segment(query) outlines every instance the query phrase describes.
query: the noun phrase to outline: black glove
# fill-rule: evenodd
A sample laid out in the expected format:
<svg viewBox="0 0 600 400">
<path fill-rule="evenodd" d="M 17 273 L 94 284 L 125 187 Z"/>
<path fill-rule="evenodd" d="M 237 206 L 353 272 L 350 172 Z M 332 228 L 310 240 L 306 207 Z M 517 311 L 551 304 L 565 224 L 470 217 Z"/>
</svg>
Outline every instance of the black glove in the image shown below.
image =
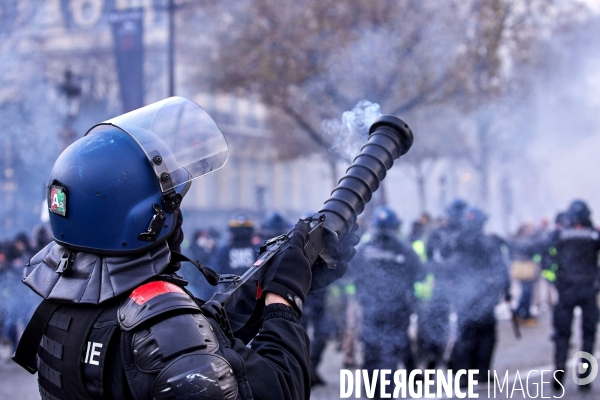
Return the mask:
<svg viewBox="0 0 600 400">
<path fill-rule="evenodd" d="M 296 310 L 301 313 L 305 299 L 311 285 L 312 274 L 309 262 L 305 255 L 303 250 L 306 243 L 309 224 L 305 221 L 300 220 L 293 229 L 289 245 L 278 255 L 277 255 L 260 280 L 264 292 L 272 292 L 277 294 L 289 301 Z"/>
<path fill-rule="evenodd" d="M 329 246 L 331 255 L 335 261 L 335 269 L 329 269 L 327 265 L 321 261 L 316 262 L 313 269 L 313 277 L 310 292 L 313 292 L 327 286 L 336 280 L 340 278 L 346 273 L 349 263 L 356 253 L 355 246 L 360 242 L 360 238 L 356 233 L 359 225 L 356 223 L 347 234 L 341 242 L 337 243 L 330 243 Z"/>
</svg>

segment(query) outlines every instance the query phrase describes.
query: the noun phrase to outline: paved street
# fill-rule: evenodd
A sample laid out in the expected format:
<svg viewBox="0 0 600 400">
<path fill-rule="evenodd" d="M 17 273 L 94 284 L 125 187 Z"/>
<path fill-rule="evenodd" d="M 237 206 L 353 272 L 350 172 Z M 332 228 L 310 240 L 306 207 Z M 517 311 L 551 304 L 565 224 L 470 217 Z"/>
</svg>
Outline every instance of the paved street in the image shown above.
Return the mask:
<svg viewBox="0 0 600 400">
<path fill-rule="evenodd" d="M 534 328 L 522 328 L 523 337 L 520 341 L 514 338 L 510 321 L 506 319 L 500 321 L 498 333 L 499 339 L 493 367 L 502 378 L 507 370 L 510 382 L 509 386 L 512 391 L 515 376 L 518 370 L 525 390 L 527 373 L 531 370 L 552 370 L 552 345 L 550 341 L 550 323 L 548 313 L 540 317 L 540 324 Z M 39 399 L 36 383 L 36 377 L 29 374 L 8 360 L 8 349 L 4 346 L 0 346 L 0 399 L 23 400 L 30 400 Z M 341 353 L 337 352 L 333 343 L 329 343 L 324 356 L 324 362 L 319 371 L 328 384 L 314 389 L 310 399 L 316 400 L 332 400 L 340 398 L 339 372 L 342 364 L 342 358 Z M 591 393 L 580 393 L 570 377 L 570 371 L 567 371 L 565 400 L 594 399 L 600 398 L 600 382 L 596 383 Z M 535 383 L 539 383 L 539 374 L 534 373 L 530 374 L 529 397 L 524 397 L 517 381 L 512 397 L 514 399 L 536 397 L 536 387 Z M 553 393 L 550 384 L 545 384 L 543 395 L 551 397 L 555 395 L 560 396 L 561 393 Z M 488 398 L 487 385 L 480 385 L 478 392 L 481 398 Z M 572 343 L 572 352 L 577 349 L 578 337 L 574 337 Z M 497 393 L 496 398 L 512 398 L 508 395 Z M 580 321 L 576 320 L 573 326 L 578 326 Z M 492 389 L 490 398 L 494 398 Z M 548 380 L 548 373 L 543 380 Z M 537 397 L 541 399 L 541 392 Z"/>
</svg>

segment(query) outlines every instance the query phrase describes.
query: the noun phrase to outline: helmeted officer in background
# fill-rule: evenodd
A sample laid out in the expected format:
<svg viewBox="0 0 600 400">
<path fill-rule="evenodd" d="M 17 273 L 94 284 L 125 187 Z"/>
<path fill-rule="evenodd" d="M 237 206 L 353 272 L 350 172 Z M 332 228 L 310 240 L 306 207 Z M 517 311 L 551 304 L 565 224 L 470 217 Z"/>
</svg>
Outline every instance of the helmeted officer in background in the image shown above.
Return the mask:
<svg viewBox="0 0 600 400">
<path fill-rule="evenodd" d="M 447 245 L 454 240 L 460 233 L 463 226 L 463 218 L 468 205 L 463 199 L 456 199 L 447 207 L 445 218 L 441 225 L 432 230 L 424 244 L 425 254 L 421 254 L 421 259 L 425 261 L 423 275 L 415 285 L 415 294 L 418 300 L 418 341 L 420 352 L 420 356 L 425 362 L 427 369 L 434 369 L 444 361 L 444 354 L 448 341 L 450 327 L 449 319 L 453 295 L 452 281 L 453 275 L 453 266 L 449 264 L 448 259 L 450 255 L 447 250 L 451 248 Z M 423 247 L 420 243 L 416 248 L 413 242 L 413 248 L 419 249 Z"/>
<path fill-rule="evenodd" d="M 244 214 L 237 214 L 229 221 L 228 228 L 229 237 L 228 242 L 218 249 L 211 263 L 214 270 L 221 274 L 236 274 L 240 275 L 248 269 L 256 259 L 258 248 L 251 242 L 254 235 L 254 222 Z"/>
<path fill-rule="evenodd" d="M 555 284 L 558 294 L 558 301 L 554 308 L 553 315 L 553 325 L 554 329 L 553 338 L 555 342 L 555 368 L 564 372 L 557 371 L 556 376 L 562 381 L 565 375 L 574 309 L 578 305 L 582 311 L 582 350 L 593 355 L 597 321 L 599 314 L 596 299 L 599 287 L 598 254 L 600 250 L 600 232 L 594 229 L 591 219 L 591 213 L 586 203 L 580 200 L 576 200 L 571 203 L 566 213 L 568 224 L 564 227 L 565 221 L 561 221 L 561 228 L 551 233 L 548 247 L 553 254 L 553 271 L 555 275 Z M 583 390 L 589 390 L 590 385 L 578 386 Z M 561 389 L 557 382 L 554 388 Z"/>
<path fill-rule="evenodd" d="M 408 374 L 416 367 L 408 333 L 410 318 L 415 303 L 413 288 L 421 269 L 421 261 L 409 244 L 397 239 L 401 223 L 394 211 L 387 207 L 383 206 L 374 210 L 372 226 L 373 231 L 368 240 L 359 244 L 356 258 L 351 267 L 351 274 L 355 279 L 357 295 L 363 311 L 362 339 L 364 346 L 364 368 L 371 373 L 376 369 L 397 369 L 398 362 L 402 360 Z"/>
<path fill-rule="evenodd" d="M 448 256 L 447 261 L 454 273 L 453 302 L 457 315 L 458 336 L 451 355 L 451 365 L 453 370 L 466 369 L 479 369 L 479 381 L 485 380 L 491 363 L 496 340 L 496 322 L 494 310 L 502 296 L 508 296 L 510 283 L 507 269 L 498 241 L 494 237 L 486 235 L 483 231 L 487 217 L 479 208 L 471 207 L 466 210 L 463 219 L 462 227 L 458 235 L 448 242 L 443 250 Z M 461 386 L 467 382 L 461 381 Z"/>
<path fill-rule="evenodd" d="M 210 313 L 185 290 L 186 283 L 177 273 L 179 262 L 186 260 L 178 253 L 182 238 L 180 205 L 193 179 L 221 167 L 227 159 L 227 144 L 213 120 L 195 104 L 182 98 L 173 97 L 97 125 L 60 155 L 51 171 L 48 189 L 48 203 L 54 241 L 34 256 L 26 268 L 24 283 L 45 299 L 36 311 L 19 344 L 14 360 L 32 373 L 38 372 L 42 399 L 235 399 L 308 399 L 310 395 L 308 364 L 308 337 L 299 323 L 301 309 L 284 299 L 293 294 L 301 305 L 311 285 L 311 269 L 303 252 L 308 226 L 301 220 L 294 229 L 289 248 L 277 256 L 261 278 L 263 292 L 259 300 L 265 304 L 260 332 L 249 347 L 243 342 L 228 335 L 223 314 Z M 214 276 L 202 266 L 197 266 L 208 276 Z"/>
<path fill-rule="evenodd" d="M 282 216 L 279 212 L 275 211 L 268 212 L 264 221 L 260 226 L 260 229 L 258 230 L 258 234 L 261 240 L 262 241 L 270 239 L 286 233 L 291 229 L 293 225 Z"/>
<path fill-rule="evenodd" d="M 456 199 L 446 208 L 446 218 L 442 225 L 433 230 L 427 241 L 426 250 L 427 248 L 427 259 L 437 261 L 441 263 L 447 258 L 448 254 L 444 253 L 444 251 L 450 249 L 446 244 L 459 235 L 463 226 L 464 216 L 469 205 L 464 200 L 460 199 Z"/>
<path fill-rule="evenodd" d="M 255 234 L 255 228 L 254 221 L 244 214 L 237 214 L 229 220 L 228 229 L 228 241 L 218 248 L 210 264 L 213 270 L 219 274 L 242 275 L 254 262 L 258 255 L 258 247 L 253 241 Z M 253 279 L 254 283 L 241 288 L 237 295 L 238 298 L 228 306 L 229 316 L 238 322 L 245 323 L 245 316 L 250 315 L 255 306 L 254 296 L 257 284 L 256 279 Z M 209 292 L 205 295 L 210 298 L 219 288 L 209 288 Z"/>
</svg>

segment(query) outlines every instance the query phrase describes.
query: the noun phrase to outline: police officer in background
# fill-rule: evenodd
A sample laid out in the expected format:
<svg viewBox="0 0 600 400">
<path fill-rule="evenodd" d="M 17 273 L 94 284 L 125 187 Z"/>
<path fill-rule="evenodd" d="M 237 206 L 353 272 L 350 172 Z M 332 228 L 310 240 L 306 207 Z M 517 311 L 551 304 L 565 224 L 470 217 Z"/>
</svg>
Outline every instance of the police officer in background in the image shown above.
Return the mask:
<svg viewBox="0 0 600 400">
<path fill-rule="evenodd" d="M 454 272 L 453 267 L 448 261 L 450 244 L 459 235 L 463 226 L 463 218 L 468 205 L 463 199 L 456 199 L 446 208 L 446 215 L 441 225 L 432 230 L 425 244 L 426 253 L 420 258 L 428 260 L 424 265 L 424 275 L 415 286 L 415 294 L 419 301 L 418 312 L 418 340 L 421 356 L 424 360 L 428 369 L 435 369 L 443 360 L 444 354 L 448 341 L 450 327 L 449 318 L 453 297 L 453 289 L 452 285 Z"/>
<path fill-rule="evenodd" d="M 502 296 L 508 297 L 510 283 L 507 269 L 498 241 L 494 237 L 484 234 L 483 230 L 487 217 L 480 209 L 473 207 L 466 209 L 463 219 L 462 227 L 458 235 L 448 242 L 443 250 L 448 256 L 447 260 L 454 273 L 453 302 L 457 315 L 458 336 L 451 355 L 451 365 L 453 370 L 466 369 L 479 369 L 479 381 L 485 380 L 491 363 L 496 340 L 496 323 L 494 309 Z M 461 386 L 466 385 L 466 379 L 462 379 Z"/>
<path fill-rule="evenodd" d="M 419 258 L 410 245 L 398 239 L 398 235 L 401 223 L 394 211 L 382 205 L 374 211 L 372 226 L 373 231 L 368 240 L 359 244 L 356 258 L 351 267 L 351 274 L 355 278 L 357 295 L 363 311 L 362 339 L 364 346 L 364 368 L 371 373 L 376 369 L 397 369 L 398 362 L 402 360 L 408 375 L 416 366 L 408 334 L 410 319 L 415 303 L 413 287 L 422 266 Z M 376 390 L 377 397 L 380 390 Z"/>
<path fill-rule="evenodd" d="M 255 235 L 254 222 L 244 214 L 238 214 L 229 220 L 228 229 L 228 238 L 227 242 L 217 249 L 216 253 L 211 262 L 211 266 L 213 270 L 220 274 L 241 275 L 253 264 L 258 255 L 258 246 L 252 242 Z M 239 325 L 247 323 L 246 317 L 251 314 L 256 305 L 255 298 L 258 283 L 253 278 L 253 283 L 246 285 L 240 289 L 236 295 L 236 299 L 228 306 L 228 310 L 230 319 L 235 319 L 234 323 Z M 209 288 L 209 292 L 207 298 L 215 293 L 216 288 Z"/>
<path fill-rule="evenodd" d="M 426 248 L 427 252 L 427 259 L 443 263 L 444 259 L 449 255 L 443 252 L 448 248 L 446 244 L 460 233 L 463 223 L 463 219 L 468 205 L 463 199 L 456 199 L 447 207 L 445 220 L 439 228 L 434 229 L 428 239 Z"/>
<path fill-rule="evenodd" d="M 262 327 L 250 346 L 228 335 L 223 314 L 212 313 L 186 291 L 186 283 L 177 273 L 179 262 L 186 260 L 178 252 L 183 239 L 180 204 L 193 179 L 222 166 L 227 158 L 227 145 L 215 123 L 194 103 L 176 96 L 97 125 L 60 155 L 51 171 L 48 188 L 50 219 L 54 240 L 34 257 L 26 267 L 24 283 L 44 299 L 26 329 L 13 359 L 32 373 L 38 372 L 41 399 L 192 399 L 308 399 L 310 395 L 308 364 L 308 337 L 299 322 L 302 304 L 311 285 L 311 269 L 303 252 L 308 226 L 303 220 L 295 226 L 289 248 L 277 256 L 260 280 L 264 290 L 259 300 L 264 306 Z M 284 300 L 292 295 L 294 302 Z M 199 269 L 210 275 L 200 264 Z"/>
<path fill-rule="evenodd" d="M 228 228 L 229 236 L 228 242 L 218 249 L 211 263 L 214 270 L 221 274 L 236 274 L 240 275 L 248 269 L 256 259 L 258 247 L 252 243 L 254 232 L 254 222 L 242 213 L 233 217 L 229 222 Z"/>
<path fill-rule="evenodd" d="M 553 319 L 555 350 L 555 359 L 556 377 L 562 382 L 565 374 L 574 308 L 578 305 L 582 311 L 582 327 L 583 333 L 582 350 L 593 355 L 596 328 L 599 314 L 596 299 L 599 287 L 598 256 L 600 249 L 600 233 L 593 226 L 591 219 L 591 213 L 586 203 L 580 200 L 576 200 L 571 203 L 566 213 L 568 224 L 561 220 L 561 228 L 551 233 L 548 247 L 553 254 L 553 271 L 555 275 L 555 284 L 558 294 L 558 303 L 554 306 Z M 580 390 L 589 390 L 591 384 L 579 386 Z M 555 381 L 555 389 L 561 390 L 560 385 Z"/>
<path fill-rule="evenodd" d="M 261 241 L 267 240 L 278 236 L 286 233 L 292 228 L 292 224 L 283 217 L 279 212 L 275 211 L 270 211 L 267 215 L 264 221 L 261 225 L 258 234 Z"/>
</svg>

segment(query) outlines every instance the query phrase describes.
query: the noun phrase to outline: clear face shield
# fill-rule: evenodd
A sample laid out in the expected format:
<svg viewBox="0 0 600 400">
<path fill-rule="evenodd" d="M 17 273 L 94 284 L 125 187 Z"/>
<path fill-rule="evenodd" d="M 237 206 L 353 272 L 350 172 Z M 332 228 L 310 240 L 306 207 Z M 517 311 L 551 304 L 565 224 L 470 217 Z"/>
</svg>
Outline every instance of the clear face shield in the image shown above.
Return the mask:
<svg viewBox="0 0 600 400">
<path fill-rule="evenodd" d="M 219 128 L 206 111 L 192 101 L 179 97 L 171 97 L 103 122 L 91 128 L 85 135 L 95 134 L 111 126 L 117 127 L 134 138 L 144 151 L 155 172 L 163 195 L 172 195 L 186 191 L 192 180 L 222 167 L 227 161 L 229 152 L 227 143 Z"/>
</svg>

